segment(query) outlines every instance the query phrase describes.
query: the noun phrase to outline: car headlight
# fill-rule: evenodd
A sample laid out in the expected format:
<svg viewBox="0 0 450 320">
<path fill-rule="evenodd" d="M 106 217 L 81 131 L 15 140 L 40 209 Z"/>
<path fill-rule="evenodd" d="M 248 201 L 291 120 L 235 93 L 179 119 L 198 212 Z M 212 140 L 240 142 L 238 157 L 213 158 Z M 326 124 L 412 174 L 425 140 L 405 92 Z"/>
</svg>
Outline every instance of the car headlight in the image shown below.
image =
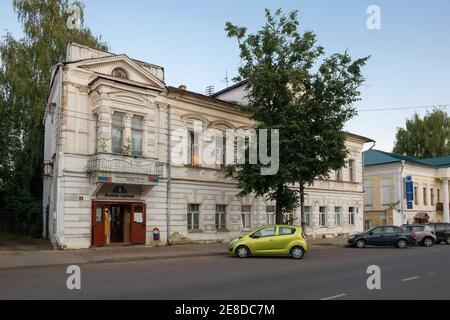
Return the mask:
<svg viewBox="0 0 450 320">
<path fill-rule="evenodd" d="M 347 238 L 350 239 L 356 238 L 355 237 L 355 235 L 351 235 Z"/>
<path fill-rule="evenodd" d="M 239 238 L 235 238 L 231 240 L 229 244 L 230 245 L 232 245 L 238 241 L 239 241 Z"/>
</svg>

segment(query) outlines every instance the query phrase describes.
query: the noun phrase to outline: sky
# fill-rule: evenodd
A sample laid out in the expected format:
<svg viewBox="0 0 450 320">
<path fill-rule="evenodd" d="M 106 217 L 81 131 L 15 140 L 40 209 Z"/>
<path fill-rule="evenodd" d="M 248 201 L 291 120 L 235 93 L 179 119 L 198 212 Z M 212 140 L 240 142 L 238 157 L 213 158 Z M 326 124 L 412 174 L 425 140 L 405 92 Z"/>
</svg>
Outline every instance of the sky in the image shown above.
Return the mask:
<svg viewBox="0 0 450 320">
<path fill-rule="evenodd" d="M 444 0 L 427 1 L 423 0 L 370 1 L 362 0 L 309 1 L 297 0 L 229 0 L 225 1 L 201 0 L 190 1 L 164 0 L 85 0 L 85 25 L 107 42 L 112 53 L 125 53 L 130 57 L 165 67 L 166 84 L 174 86 L 187 85 L 188 90 L 204 93 L 207 86 L 213 85 L 216 91 L 226 87 L 225 77 L 234 78 L 240 62 L 236 40 L 227 38 L 224 28 L 227 21 L 247 27 L 250 33 L 257 31 L 265 22 L 264 9 L 299 10 L 300 31 L 312 30 L 317 36 L 317 43 L 325 48 L 327 55 L 347 50 L 353 58 L 371 56 L 363 71 L 366 80 L 361 89 L 361 100 L 354 104 L 359 114 L 348 122 L 344 129 L 376 140 L 375 148 L 392 152 L 397 128 L 405 126 L 405 120 L 416 112 L 423 116 L 433 106 L 450 104 L 450 1 Z M 0 36 L 8 31 L 17 37 L 21 36 L 21 28 L 9 0 L 0 0 Z M 366 23 L 369 16 L 366 9 L 371 5 L 377 5 L 380 9 L 381 25 L 379 30 L 369 30 Z M 388 110 L 368 111 L 374 109 L 392 109 Z"/>
</svg>

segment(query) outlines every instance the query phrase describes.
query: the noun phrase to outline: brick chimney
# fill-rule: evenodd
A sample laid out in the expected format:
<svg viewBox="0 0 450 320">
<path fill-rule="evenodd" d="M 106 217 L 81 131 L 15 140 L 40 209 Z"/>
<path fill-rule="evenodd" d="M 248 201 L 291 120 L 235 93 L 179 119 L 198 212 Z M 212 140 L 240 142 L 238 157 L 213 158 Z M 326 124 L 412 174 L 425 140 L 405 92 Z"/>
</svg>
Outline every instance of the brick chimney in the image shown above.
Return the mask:
<svg viewBox="0 0 450 320">
<path fill-rule="evenodd" d="M 185 85 L 180 85 L 178 88 L 181 90 L 187 90 L 187 86 Z"/>
</svg>

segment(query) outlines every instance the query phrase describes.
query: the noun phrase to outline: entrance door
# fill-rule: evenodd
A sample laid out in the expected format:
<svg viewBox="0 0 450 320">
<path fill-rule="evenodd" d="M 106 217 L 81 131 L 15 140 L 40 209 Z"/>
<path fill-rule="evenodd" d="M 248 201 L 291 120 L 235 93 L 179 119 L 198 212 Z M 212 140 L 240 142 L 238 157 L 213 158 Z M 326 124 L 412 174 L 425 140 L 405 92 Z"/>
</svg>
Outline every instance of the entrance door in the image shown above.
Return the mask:
<svg viewBox="0 0 450 320">
<path fill-rule="evenodd" d="M 97 202 L 92 202 L 92 223 L 91 240 L 93 246 L 105 246 L 105 225 L 104 221 L 105 209 L 105 205 Z"/>
<path fill-rule="evenodd" d="M 110 225 L 111 223 L 110 232 L 110 238 L 111 243 L 122 243 L 124 240 L 124 206 L 122 205 L 111 205 L 111 218 Z"/>
<path fill-rule="evenodd" d="M 133 204 L 131 210 L 131 243 L 136 244 L 145 244 L 146 238 L 146 208 L 144 204 Z"/>
</svg>

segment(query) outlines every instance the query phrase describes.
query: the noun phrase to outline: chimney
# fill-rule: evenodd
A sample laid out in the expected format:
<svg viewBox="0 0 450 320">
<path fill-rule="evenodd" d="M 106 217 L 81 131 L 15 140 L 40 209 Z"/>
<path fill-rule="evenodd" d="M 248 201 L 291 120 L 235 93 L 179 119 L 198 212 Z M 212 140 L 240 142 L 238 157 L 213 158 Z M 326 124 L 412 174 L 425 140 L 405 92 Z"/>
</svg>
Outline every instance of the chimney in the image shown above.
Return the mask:
<svg viewBox="0 0 450 320">
<path fill-rule="evenodd" d="M 185 85 L 180 85 L 178 88 L 181 90 L 187 90 L 187 86 Z"/>
</svg>

